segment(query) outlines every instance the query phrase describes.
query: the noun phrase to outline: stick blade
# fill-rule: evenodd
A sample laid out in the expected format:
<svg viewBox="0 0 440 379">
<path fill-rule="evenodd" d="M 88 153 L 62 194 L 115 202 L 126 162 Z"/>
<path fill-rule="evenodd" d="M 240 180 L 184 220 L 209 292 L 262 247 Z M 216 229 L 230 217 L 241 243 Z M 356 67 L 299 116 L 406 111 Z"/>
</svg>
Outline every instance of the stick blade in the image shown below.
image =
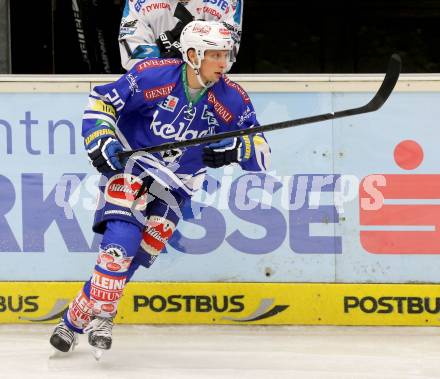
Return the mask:
<svg viewBox="0 0 440 379">
<path fill-rule="evenodd" d="M 397 54 L 393 54 L 390 59 L 385 77 L 380 87 L 372 99 L 365 105 L 360 107 L 338 112 L 335 112 L 334 118 L 346 117 L 375 111 L 381 108 L 391 94 L 399 78 L 402 64 L 400 56 Z"/>
<path fill-rule="evenodd" d="M 393 54 L 390 59 L 388 66 L 387 72 L 383 81 L 378 91 L 374 97 L 367 105 L 367 107 L 374 111 L 380 108 L 386 101 L 392 92 L 399 78 L 401 70 L 402 62 L 400 56 L 397 54 Z"/>
</svg>

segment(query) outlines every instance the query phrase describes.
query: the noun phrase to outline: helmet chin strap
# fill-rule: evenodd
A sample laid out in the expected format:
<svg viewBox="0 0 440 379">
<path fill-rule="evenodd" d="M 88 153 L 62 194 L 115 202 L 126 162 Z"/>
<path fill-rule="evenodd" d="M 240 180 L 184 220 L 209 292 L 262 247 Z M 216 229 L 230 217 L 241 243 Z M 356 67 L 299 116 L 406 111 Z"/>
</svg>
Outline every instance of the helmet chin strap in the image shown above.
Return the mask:
<svg viewBox="0 0 440 379">
<path fill-rule="evenodd" d="M 208 88 L 214 85 L 215 83 L 216 82 L 211 82 L 209 81 L 206 83 L 202 80 L 200 72 L 201 60 L 199 56 L 199 58 L 200 64 L 196 66 L 197 65 L 193 64 L 189 59 L 188 62 L 187 62 L 192 69 L 193 69 L 196 75 L 196 77 L 200 85 L 204 88 Z"/>
<path fill-rule="evenodd" d="M 214 85 L 214 82 L 207 81 L 207 83 L 205 84 L 202 79 L 200 73 L 200 72 L 198 68 L 195 69 L 196 77 L 198 81 L 204 88 L 208 88 Z"/>
</svg>

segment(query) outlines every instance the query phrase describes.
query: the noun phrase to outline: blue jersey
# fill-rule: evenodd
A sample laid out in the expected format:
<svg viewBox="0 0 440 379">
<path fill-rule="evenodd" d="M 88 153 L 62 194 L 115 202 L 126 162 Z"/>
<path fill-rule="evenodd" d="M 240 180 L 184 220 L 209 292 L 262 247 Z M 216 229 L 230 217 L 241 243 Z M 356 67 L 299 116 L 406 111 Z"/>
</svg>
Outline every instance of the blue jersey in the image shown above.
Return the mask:
<svg viewBox="0 0 440 379">
<path fill-rule="evenodd" d="M 224 76 L 210 88 L 202 90 L 193 99 L 186 82 L 186 65 L 182 60 L 153 58 L 144 60 L 134 66 L 132 70 L 113 83 L 95 87 L 89 97 L 89 102 L 83 117 L 83 135 L 89 135 L 91 130 L 100 125 L 114 129 L 117 136 L 125 149 L 135 149 L 177 141 L 182 141 L 213 134 L 257 126 L 258 124 L 253 106 L 247 93 L 236 83 Z M 136 157 L 136 164 L 163 185 L 180 190 L 190 197 L 202 185 L 206 171 L 202 158 L 202 150 L 205 145 L 199 145 L 190 147 Z M 254 153 L 250 159 L 240 164 L 243 169 L 251 171 L 261 171 L 268 168 L 270 157 L 270 149 L 262 133 L 251 136 L 255 147 Z"/>
</svg>

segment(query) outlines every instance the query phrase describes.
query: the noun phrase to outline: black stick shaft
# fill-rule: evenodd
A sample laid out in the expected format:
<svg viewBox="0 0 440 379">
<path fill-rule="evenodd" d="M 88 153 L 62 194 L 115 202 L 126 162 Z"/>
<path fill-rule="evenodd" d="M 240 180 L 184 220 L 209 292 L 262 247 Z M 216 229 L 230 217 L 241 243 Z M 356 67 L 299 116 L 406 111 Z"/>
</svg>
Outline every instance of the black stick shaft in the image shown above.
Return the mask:
<svg viewBox="0 0 440 379">
<path fill-rule="evenodd" d="M 378 110 L 386 101 L 392 92 L 399 78 L 401 67 L 401 59 L 397 54 L 393 54 L 390 61 L 385 77 L 379 89 L 373 98 L 366 105 L 356 108 L 349 109 L 336 112 L 318 115 L 260 126 L 221 133 L 183 141 L 166 143 L 155 146 L 128 151 L 119 152 L 118 158 L 121 159 L 129 157 L 134 154 L 139 155 L 175 149 L 216 142 L 225 139 L 263 132 L 265 132 L 325 121 L 350 116 L 372 112 Z"/>
</svg>

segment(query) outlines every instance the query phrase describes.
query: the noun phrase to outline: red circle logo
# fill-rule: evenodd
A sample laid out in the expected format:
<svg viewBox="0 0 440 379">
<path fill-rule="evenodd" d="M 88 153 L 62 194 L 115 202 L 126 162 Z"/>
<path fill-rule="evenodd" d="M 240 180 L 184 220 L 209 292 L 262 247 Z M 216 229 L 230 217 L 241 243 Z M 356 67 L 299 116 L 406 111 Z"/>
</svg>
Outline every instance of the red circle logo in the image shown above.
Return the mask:
<svg viewBox="0 0 440 379">
<path fill-rule="evenodd" d="M 422 163 L 424 156 L 423 150 L 420 145 L 416 142 L 412 140 L 404 140 L 398 144 L 395 148 L 394 153 L 394 158 L 398 166 L 406 170 L 412 170 L 418 167 Z"/>
<path fill-rule="evenodd" d="M 110 313 L 114 311 L 115 307 L 114 305 L 110 303 L 106 303 L 101 306 L 101 309 L 105 312 L 106 312 Z"/>
<path fill-rule="evenodd" d="M 121 266 L 119 264 L 115 263 L 107 263 L 106 268 L 111 271 L 117 271 L 121 270 Z"/>
</svg>

